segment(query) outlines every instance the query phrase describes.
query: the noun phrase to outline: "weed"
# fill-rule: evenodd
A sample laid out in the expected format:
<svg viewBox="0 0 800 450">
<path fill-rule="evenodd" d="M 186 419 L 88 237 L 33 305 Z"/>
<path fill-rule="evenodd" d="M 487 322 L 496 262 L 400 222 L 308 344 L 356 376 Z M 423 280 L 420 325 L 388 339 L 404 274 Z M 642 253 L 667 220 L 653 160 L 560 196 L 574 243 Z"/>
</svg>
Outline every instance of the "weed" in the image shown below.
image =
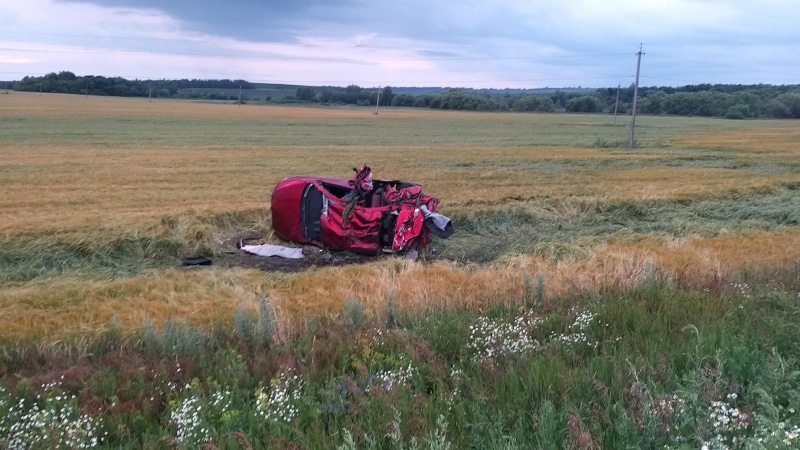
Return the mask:
<svg viewBox="0 0 800 450">
<path fill-rule="evenodd" d="M 184 321 L 180 322 L 173 320 L 168 320 L 161 329 L 157 329 L 151 322 L 147 321 L 143 324 L 141 336 L 141 344 L 143 349 L 163 357 L 182 358 L 199 358 L 202 354 L 209 337 L 203 329 L 191 325 Z"/>
<path fill-rule="evenodd" d="M 360 328 L 363 324 L 363 307 L 361 302 L 357 299 L 348 299 L 345 303 L 345 313 L 350 325 L 356 329 Z"/>
<path fill-rule="evenodd" d="M 385 325 L 388 330 L 397 326 L 397 313 L 395 305 L 395 293 L 393 290 L 388 293 L 386 301 L 386 314 Z"/>
<path fill-rule="evenodd" d="M 238 340 L 246 347 L 249 353 L 253 351 L 255 342 L 253 334 L 254 330 L 254 326 L 248 314 L 243 309 L 241 305 L 237 309 L 234 316 L 234 333 Z"/>
<path fill-rule="evenodd" d="M 264 348 L 271 348 L 278 340 L 277 318 L 273 303 L 270 300 L 269 296 L 263 294 L 259 297 L 258 308 L 258 315 L 257 334 L 260 345 Z"/>
<path fill-rule="evenodd" d="M 544 273 L 540 270 L 536 275 L 535 284 L 530 274 L 527 270 L 523 270 L 523 302 L 527 308 L 533 309 L 542 305 L 544 301 L 545 289 L 545 280 Z"/>
<path fill-rule="evenodd" d="M 42 386 L 42 393 L 29 401 L 24 396 L 11 405 L 7 395 L 0 387 L 0 406 L 5 413 L 5 419 L 0 424 L 0 433 L 9 449 L 48 448 L 94 448 L 102 444 L 103 438 L 107 433 L 102 432 L 102 423 L 100 419 L 79 413 L 77 397 L 64 392 L 60 388 L 60 382 L 56 381 Z"/>
<path fill-rule="evenodd" d="M 304 395 L 305 383 L 299 376 L 288 371 L 284 371 L 277 376 L 271 379 L 268 387 L 260 387 L 255 391 L 256 407 L 256 411 L 259 417 L 269 423 L 278 423 L 287 424 L 291 423 L 298 418 L 300 409 L 300 404 Z"/>
<path fill-rule="evenodd" d="M 533 336 L 537 335 L 536 330 L 545 320 L 532 312 L 517 317 L 509 323 L 500 319 L 492 319 L 485 317 L 479 317 L 475 323 L 470 326 L 468 346 L 477 359 L 493 359 L 509 355 L 517 355 L 538 349 L 542 345 Z"/>
</svg>

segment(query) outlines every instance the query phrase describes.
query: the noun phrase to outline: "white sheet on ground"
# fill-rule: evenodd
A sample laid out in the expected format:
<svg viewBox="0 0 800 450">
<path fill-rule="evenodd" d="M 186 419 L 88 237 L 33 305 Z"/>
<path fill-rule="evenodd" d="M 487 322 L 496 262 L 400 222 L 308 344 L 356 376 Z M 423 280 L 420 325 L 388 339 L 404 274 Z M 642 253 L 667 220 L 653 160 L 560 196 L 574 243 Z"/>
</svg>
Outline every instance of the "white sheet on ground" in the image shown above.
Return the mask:
<svg viewBox="0 0 800 450">
<path fill-rule="evenodd" d="M 264 256 L 268 257 L 273 256 L 292 259 L 299 259 L 304 257 L 302 250 L 302 248 L 294 248 L 277 245 L 267 244 L 263 244 L 259 245 L 245 245 L 241 246 L 241 250 L 260 256 Z"/>
</svg>

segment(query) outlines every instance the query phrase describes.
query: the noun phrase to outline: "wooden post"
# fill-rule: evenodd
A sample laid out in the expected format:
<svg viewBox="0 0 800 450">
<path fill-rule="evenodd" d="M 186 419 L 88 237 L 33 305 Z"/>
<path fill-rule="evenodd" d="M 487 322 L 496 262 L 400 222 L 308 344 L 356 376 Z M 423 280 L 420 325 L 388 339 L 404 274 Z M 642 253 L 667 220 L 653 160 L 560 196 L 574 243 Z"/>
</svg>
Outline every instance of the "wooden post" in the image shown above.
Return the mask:
<svg viewBox="0 0 800 450">
<path fill-rule="evenodd" d="M 634 95 L 632 107 L 632 117 L 630 130 L 629 145 L 630 149 L 634 147 L 635 139 L 634 141 L 635 126 L 635 122 L 637 111 L 637 107 L 638 87 L 640 70 L 641 56 L 643 55 L 642 48 L 642 44 L 640 44 L 640 49 L 637 53 L 637 67 L 634 86 Z"/>
</svg>

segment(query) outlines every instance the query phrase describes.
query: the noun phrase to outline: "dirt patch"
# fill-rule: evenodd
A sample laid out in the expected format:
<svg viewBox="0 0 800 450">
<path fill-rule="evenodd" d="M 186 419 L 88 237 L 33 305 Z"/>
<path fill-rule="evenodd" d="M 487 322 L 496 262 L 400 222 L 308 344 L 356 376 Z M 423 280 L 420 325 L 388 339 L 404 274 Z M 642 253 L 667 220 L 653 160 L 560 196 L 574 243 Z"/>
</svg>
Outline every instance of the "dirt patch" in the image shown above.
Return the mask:
<svg viewBox="0 0 800 450">
<path fill-rule="evenodd" d="M 336 266 L 365 263 L 375 260 L 383 256 L 374 257 L 345 252 L 333 252 L 312 246 L 302 246 L 304 257 L 300 259 L 292 259 L 277 257 L 266 257 L 254 255 L 243 251 L 227 254 L 214 258 L 214 265 L 228 268 L 233 267 L 251 268 L 265 271 L 293 273 L 329 266 Z"/>
<path fill-rule="evenodd" d="M 382 254 L 375 256 L 368 256 L 345 251 L 333 251 L 313 246 L 282 242 L 276 244 L 297 248 L 302 248 L 304 257 L 300 259 L 293 259 L 277 257 L 267 257 L 251 254 L 237 249 L 243 243 L 242 239 L 232 239 L 225 245 L 230 249 L 211 258 L 213 266 L 228 268 L 238 267 L 243 268 L 249 268 L 272 272 L 295 273 L 325 267 L 369 263 L 384 258 L 404 258 L 404 255 Z M 456 260 L 460 258 L 447 258 L 435 246 L 427 248 L 418 260 L 427 261 L 442 259 L 451 259 Z M 266 242 L 261 240 L 251 240 L 244 243 L 253 245 L 257 245 Z"/>
<path fill-rule="evenodd" d="M 283 242 L 275 242 L 256 236 L 239 235 L 224 240 L 224 246 L 227 250 L 220 252 L 215 256 L 211 257 L 213 266 L 231 268 L 235 267 L 256 269 L 264 271 L 290 273 L 301 272 L 323 267 L 367 263 L 389 255 L 368 256 L 342 251 L 336 252 L 309 245 Z M 259 245 L 266 243 L 274 244 L 295 248 L 301 248 L 304 257 L 299 259 L 284 258 L 275 256 L 271 257 L 258 256 L 238 249 L 243 245 Z"/>
</svg>

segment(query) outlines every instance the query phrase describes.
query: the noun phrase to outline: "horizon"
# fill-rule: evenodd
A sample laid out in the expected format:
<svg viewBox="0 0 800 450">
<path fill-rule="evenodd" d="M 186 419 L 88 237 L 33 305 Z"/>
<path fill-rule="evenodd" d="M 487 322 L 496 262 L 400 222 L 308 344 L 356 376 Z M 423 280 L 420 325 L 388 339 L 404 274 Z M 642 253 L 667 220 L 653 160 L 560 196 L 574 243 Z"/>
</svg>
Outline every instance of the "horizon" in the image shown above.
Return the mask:
<svg viewBox="0 0 800 450">
<path fill-rule="evenodd" d="M 613 88 L 616 86 L 545 86 L 533 88 L 501 87 L 484 87 L 478 88 L 463 86 L 437 86 L 431 85 L 425 86 L 421 85 L 413 86 L 394 86 L 390 85 L 380 86 L 363 86 L 353 83 L 342 85 L 312 85 L 292 83 L 280 83 L 260 81 L 253 81 L 246 79 L 216 78 L 193 78 L 185 77 L 149 79 L 128 78 L 116 75 L 80 74 L 68 70 L 48 71 L 41 75 L 26 75 L 20 78 L 7 80 L 0 80 L 0 83 L 16 83 L 27 77 L 43 77 L 50 74 L 57 74 L 61 72 L 71 72 L 77 77 L 89 77 L 122 78 L 128 81 L 137 81 L 142 82 L 194 80 L 213 81 L 221 81 L 225 80 L 246 82 L 255 85 L 268 85 L 298 87 L 327 88 L 345 89 L 349 86 L 354 85 L 362 89 L 380 89 L 386 87 L 393 89 L 437 89 L 448 90 L 452 89 L 477 90 L 495 90 L 499 91 L 508 90 L 522 91 L 551 90 L 592 90 Z M 651 89 L 666 88 L 679 89 L 683 87 L 708 85 L 713 86 L 758 86 L 785 87 L 800 86 L 800 80 L 796 83 L 789 83 L 779 84 L 759 82 L 753 83 L 713 83 L 703 82 L 691 84 L 671 86 L 667 85 L 639 85 L 639 89 Z M 628 86 L 618 86 L 622 89 L 630 87 L 633 83 Z"/>
</svg>

